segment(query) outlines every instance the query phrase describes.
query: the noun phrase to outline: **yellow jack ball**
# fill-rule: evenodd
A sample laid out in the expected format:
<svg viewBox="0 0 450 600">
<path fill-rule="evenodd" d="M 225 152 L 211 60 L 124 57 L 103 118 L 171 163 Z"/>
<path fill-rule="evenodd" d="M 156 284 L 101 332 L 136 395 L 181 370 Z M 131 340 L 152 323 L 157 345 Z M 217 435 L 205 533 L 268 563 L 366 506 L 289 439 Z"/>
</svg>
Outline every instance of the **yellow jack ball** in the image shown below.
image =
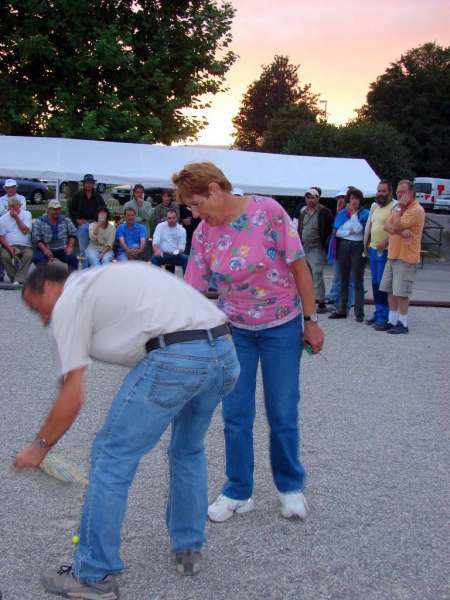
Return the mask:
<svg viewBox="0 0 450 600">
<path fill-rule="evenodd" d="M 76 545 L 77 544 L 79 543 L 80 539 L 78 535 L 73 535 L 72 538 L 72 544 Z"/>
</svg>

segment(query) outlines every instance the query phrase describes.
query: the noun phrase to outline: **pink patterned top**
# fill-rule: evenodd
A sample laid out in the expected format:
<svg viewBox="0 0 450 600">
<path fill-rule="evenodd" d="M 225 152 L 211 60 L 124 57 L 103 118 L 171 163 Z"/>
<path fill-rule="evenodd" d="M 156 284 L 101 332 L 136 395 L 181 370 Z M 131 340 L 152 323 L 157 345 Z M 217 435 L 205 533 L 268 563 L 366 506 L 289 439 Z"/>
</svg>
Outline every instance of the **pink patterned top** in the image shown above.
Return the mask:
<svg viewBox="0 0 450 600">
<path fill-rule="evenodd" d="M 219 306 L 227 315 L 231 323 L 238 327 L 255 330 L 276 326 L 291 320 L 300 313 L 300 300 L 289 264 L 305 255 L 297 232 L 285 210 L 272 198 L 252 196 L 245 213 L 233 222 L 219 226 L 212 226 L 202 221 L 194 233 L 190 258 L 184 280 L 202 292 L 211 287 L 217 289 L 219 296 Z"/>
</svg>

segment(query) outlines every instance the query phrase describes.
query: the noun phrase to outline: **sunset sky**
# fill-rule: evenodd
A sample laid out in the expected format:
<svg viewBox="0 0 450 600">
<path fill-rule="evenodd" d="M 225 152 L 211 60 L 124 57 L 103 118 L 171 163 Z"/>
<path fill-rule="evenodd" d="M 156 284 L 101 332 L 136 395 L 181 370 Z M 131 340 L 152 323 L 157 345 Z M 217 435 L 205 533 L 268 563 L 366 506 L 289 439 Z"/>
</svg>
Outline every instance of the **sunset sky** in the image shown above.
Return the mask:
<svg viewBox="0 0 450 600">
<path fill-rule="evenodd" d="M 233 28 L 233 49 L 239 57 L 227 76 L 228 91 L 217 95 L 212 102 L 212 106 L 206 113 L 209 124 L 196 143 L 219 145 L 230 144 L 232 139 L 232 117 L 238 112 L 242 96 L 250 83 L 259 78 L 262 66 L 271 63 L 275 54 L 288 55 L 292 63 L 301 65 L 299 72 L 301 83 L 311 83 L 313 92 L 318 93 L 327 103 L 328 120 L 334 123 L 345 123 L 364 102 L 370 83 L 404 52 L 425 42 L 434 41 L 445 46 L 450 45 L 450 0 L 233 0 L 236 11 Z"/>
</svg>

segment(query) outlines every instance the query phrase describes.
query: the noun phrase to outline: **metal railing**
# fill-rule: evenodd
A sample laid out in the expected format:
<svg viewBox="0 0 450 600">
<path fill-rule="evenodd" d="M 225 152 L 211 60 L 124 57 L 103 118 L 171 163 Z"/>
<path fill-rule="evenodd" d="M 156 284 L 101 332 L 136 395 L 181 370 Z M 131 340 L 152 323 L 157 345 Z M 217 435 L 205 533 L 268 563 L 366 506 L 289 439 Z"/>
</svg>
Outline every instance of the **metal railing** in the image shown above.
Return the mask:
<svg viewBox="0 0 450 600">
<path fill-rule="evenodd" d="M 423 262 L 425 255 L 431 255 L 439 259 L 441 253 L 442 239 L 444 227 L 439 223 L 426 215 L 425 223 L 422 238 L 421 265 L 423 269 Z"/>
<path fill-rule="evenodd" d="M 432 248 L 436 248 L 436 254 L 439 258 L 441 251 L 442 242 L 442 238 L 444 227 L 440 223 L 434 220 L 427 215 L 423 232 L 422 241 L 422 247 L 428 249 Z"/>
</svg>

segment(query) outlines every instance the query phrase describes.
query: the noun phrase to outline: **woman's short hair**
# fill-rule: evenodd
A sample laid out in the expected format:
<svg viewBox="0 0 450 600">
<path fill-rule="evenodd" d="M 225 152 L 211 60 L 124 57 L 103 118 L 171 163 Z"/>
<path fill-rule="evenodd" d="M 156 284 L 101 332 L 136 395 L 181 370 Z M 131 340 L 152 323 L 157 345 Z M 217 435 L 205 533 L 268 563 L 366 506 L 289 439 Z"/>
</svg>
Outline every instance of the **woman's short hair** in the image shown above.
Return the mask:
<svg viewBox="0 0 450 600">
<path fill-rule="evenodd" d="M 351 196 L 353 196 L 359 199 L 359 200 L 361 204 L 364 200 L 364 196 L 361 190 L 358 189 L 353 187 L 350 187 L 347 192 L 347 195 L 346 200 L 349 201 Z"/>
<path fill-rule="evenodd" d="M 97 211 L 95 220 L 98 221 L 98 217 L 101 212 L 105 212 L 107 214 L 107 218 L 106 221 L 110 221 L 111 219 L 111 214 L 109 210 L 106 206 L 100 206 Z"/>
<path fill-rule="evenodd" d="M 141 189 L 144 193 L 145 191 L 145 189 L 143 185 L 138 183 L 139 184 L 135 184 L 132 191 L 134 196 L 134 193 L 139 189 Z"/>
<path fill-rule="evenodd" d="M 209 194 L 208 188 L 211 183 L 215 183 L 219 185 L 221 189 L 227 192 L 231 192 L 232 186 L 222 171 L 211 162 L 203 162 L 201 163 L 194 163 L 186 165 L 180 172 L 176 173 L 172 176 L 172 180 L 176 187 L 177 199 L 182 202 L 196 194 L 206 196 Z"/>
</svg>

